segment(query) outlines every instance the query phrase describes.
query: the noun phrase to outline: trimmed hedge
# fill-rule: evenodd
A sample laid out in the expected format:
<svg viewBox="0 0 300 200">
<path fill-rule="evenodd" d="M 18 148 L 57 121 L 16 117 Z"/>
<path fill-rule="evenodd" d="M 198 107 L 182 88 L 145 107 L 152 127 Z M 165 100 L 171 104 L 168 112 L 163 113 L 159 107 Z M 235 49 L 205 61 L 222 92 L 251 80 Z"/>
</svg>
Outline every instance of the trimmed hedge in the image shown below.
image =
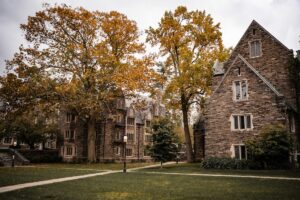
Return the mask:
<svg viewBox="0 0 300 200">
<path fill-rule="evenodd" d="M 201 167 L 205 169 L 261 169 L 263 168 L 260 163 L 257 163 L 250 160 L 241 160 L 230 158 L 223 158 L 212 157 L 204 159 L 201 163 Z"/>
<path fill-rule="evenodd" d="M 20 149 L 19 152 L 32 163 L 48 163 L 61 162 L 62 160 L 62 159 L 59 155 L 59 151 L 57 150 L 34 150 L 24 149 Z"/>
</svg>

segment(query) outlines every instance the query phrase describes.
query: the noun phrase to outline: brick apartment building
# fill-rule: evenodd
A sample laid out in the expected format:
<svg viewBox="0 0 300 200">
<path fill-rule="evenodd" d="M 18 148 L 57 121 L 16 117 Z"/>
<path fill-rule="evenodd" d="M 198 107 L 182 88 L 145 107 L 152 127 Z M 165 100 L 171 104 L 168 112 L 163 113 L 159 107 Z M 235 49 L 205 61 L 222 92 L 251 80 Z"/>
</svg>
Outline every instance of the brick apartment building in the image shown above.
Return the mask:
<svg viewBox="0 0 300 200">
<path fill-rule="evenodd" d="M 151 160 L 151 158 L 148 154 L 145 147 L 151 143 L 152 137 L 150 129 L 151 120 L 156 117 L 165 115 L 165 107 L 158 102 L 152 100 L 148 100 L 147 105 L 143 110 L 137 109 L 135 107 L 131 102 L 123 98 L 119 98 L 114 101 L 114 105 L 110 115 L 106 116 L 105 119 L 101 120 L 96 123 L 96 159 L 100 162 L 116 162 L 121 161 L 124 157 L 124 144 L 123 139 L 124 135 L 127 135 L 128 140 L 126 144 L 126 159 L 130 161 L 144 161 Z M 60 145 L 60 153 L 64 161 L 70 162 L 75 161 L 86 161 L 88 153 L 87 128 L 77 115 L 74 113 L 62 110 L 60 115 L 61 127 L 61 132 L 63 137 L 63 141 Z"/>
</svg>

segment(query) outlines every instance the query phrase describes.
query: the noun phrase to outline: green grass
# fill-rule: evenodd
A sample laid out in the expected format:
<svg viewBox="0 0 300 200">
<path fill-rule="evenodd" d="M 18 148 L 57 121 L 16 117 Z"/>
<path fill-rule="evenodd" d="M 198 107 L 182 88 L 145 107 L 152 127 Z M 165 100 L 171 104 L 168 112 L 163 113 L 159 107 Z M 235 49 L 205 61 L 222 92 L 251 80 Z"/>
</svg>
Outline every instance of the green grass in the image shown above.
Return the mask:
<svg viewBox="0 0 300 200">
<path fill-rule="evenodd" d="M 223 174 L 242 175 L 246 175 L 265 176 L 278 176 L 283 177 L 281 176 L 288 177 L 300 177 L 300 171 L 299 169 L 291 170 L 226 170 L 208 169 L 204 169 L 200 168 L 200 164 L 198 163 L 178 163 L 180 164 L 175 164 L 163 166 L 163 168 L 158 167 L 146 169 L 141 170 L 141 171 L 152 172 L 157 172 L 178 173 L 192 173 L 213 174 Z"/>
<path fill-rule="evenodd" d="M 26 189 L 0 194 L 0 199 L 20 199 L 24 200 L 28 199 L 32 200 L 43 199 L 55 199 L 74 200 L 78 199 L 83 200 L 106 199 L 120 199 L 124 200 L 135 199 L 158 199 L 162 200 L 173 199 L 177 200 L 182 199 L 220 199 L 224 200 L 229 199 L 258 199 L 263 200 L 267 199 L 278 200 L 287 200 L 299 199 L 300 191 L 300 181 L 295 181 L 271 180 L 211 177 L 201 177 L 148 174 L 140 173 L 130 173 L 124 174 L 120 173 L 67 182 L 60 183 Z"/>
<path fill-rule="evenodd" d="M 56 168 L 50 168 L 28 167 L 16 167 L 14 168 L 0 168 L 0 186 L 12 185 L 17 184 L 23 183 L 30 182 L 45 180 L 56 178 L 60 178 L 64 177 L 80 175 L 99 172 L 100 171 L 94 170 L 75 170 Z"/>
<path fill-rule="evenodd" d="M 123 169 L 123 163 L 107 164 L 67 164 L 61 163 L 63 164 L 46 164 L 34 165 L 30 167 L 0 168 L 0 187 L 2 186 L 18 184 L 22 183 L 38 181 L 51 179 L 55 178 L 59 178 L 80 175 L 94 173 L 101 171 L 110 170 L 119 170 Z M 127 169 L 138 167 L 154 164 L 155 163 L 127 163 Z"/>
<path fill-rule="evenodd" d="M 63 163 L 59 163 L 55 164 L 45 164 L 35 165 L 38 166 L 42 167 L 61 168 L 68 168 L 85 169 L 104 170 L 122 170 L 123 168 L 123 163 L 99 163 L 85 164 L 81 164 Z M 128 169 L 132 168 L 141 167 L 149 165 L 158 164 L 156 163 L 127 163 L 126 165 Z"/>
<path fill-rule="evenodd" d="M 187 176 L 177 175 L 155 174 L 149 174 L 145 172 L 169 172 L 192 173 L 227 174 L 275 176 L 300 177 L 300 170 L 289 170 L 260 171 L 248 170 L 244 171 L 230 170 L 203 170 L 197 164 L 183 164 L 164 166 L 164 169 L 156 168 L 139 170 L 131 173 L 118 173 L 77 180 L 24 189 L 0 194 L 0 199 L 10 200 L 19 199 L 25 200 L 50 199 L 79 200 L 108 199 L 120 199 L 124 200 L 135 199 L 160 199 L 164 200 L 195 199 L 257 199 L 264 200 L 268 199 L 277 200 L 288 200 L 299 199 L 300 193 L 300 181 L 290 180 L 278 180 L 264 179 L 242 178 L 220 177 Z M 100 170 L 120 170 L 124 166 L 121 164 L 50 164 L 48 165 L 38 165 L 34 168 L 0 168 L 0 185 L 8 185 L 17 183 L 48 179 L 97 172 Z M 148 165 L 150 163 L 134 164 L 130 163 L 127 168 L 132 168 Z"/>
</svg>

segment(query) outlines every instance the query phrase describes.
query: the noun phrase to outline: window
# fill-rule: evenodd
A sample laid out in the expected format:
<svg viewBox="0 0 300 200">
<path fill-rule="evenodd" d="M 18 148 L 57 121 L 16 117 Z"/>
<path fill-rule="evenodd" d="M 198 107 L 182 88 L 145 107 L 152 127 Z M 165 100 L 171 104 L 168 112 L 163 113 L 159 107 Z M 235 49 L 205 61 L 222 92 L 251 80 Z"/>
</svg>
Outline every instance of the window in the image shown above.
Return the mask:
<svg viewBox="0 0 300 200">
<path fill-rule="evenodd" d="M 74 122 L 76 120 L 76 116 L 75 115 L 71 113 L 67 113 L 66 120 L 67 123 Z"/>
<path fill-rule="evenodd" d="M 245 114 L 247 115 L 232 115 L 231 126 L 233 131 L 234 130 L 247 130 L 252 129 L 252 116 L 249 114 Z"/>
<path fill-rule="evenodd" d="M 123 115 L 118 114 L 117 117 L 117 122 L 120 123 L 121 123 L 123 119 L 122 116 Z"/>
<path fill-rule="evenodd" d="M 5 137 L 3 140 L 3 144 L 11 144 L 12 142 L 12 138 L 10 137 Z"/>
<path fill-rule="evenodd" d="M 245 145 L 234 145 L 234 158 L 241 160 L 243 159 L 247 159 L 247 153 Z"/>
<path fill-rule="evenodd" d="M 73 147 L 69 146 L 67 146 L 66 149 L 66 156 L 72 156 L 73 154 Z"/>
<path fill-rule="evenodd" d="M 115 153 L 116 155 L 120 155 L 121 153 L 121 148 L 120 147 L 116 147 L 116 152 Z"/>
<path fill-rule="evenodd" d="M 127 123 L 129 125 L 134 125 L 134 118 L 128 118 Z"/>
<path fill-rule="evenodd" d="M 295 133 L 295 119 L 293 114 L 291 114 L 290 113 L 289 118 L 290 132 L 293 133 Z"/>
<path fill-rule="evenodd" d="M 247 100 L 248 98 L 248 85 L 246 80 L 242 80 L 244 81 L 235 81 L 234 83 L 234 87 L 233 85 L 234 89 L 234 100 L 238 100 L 236 101 L 243 100 Z"/>
<path fill-rule="evenodd" d="M 259 57 L 260 57 L 262 53 L 261 48 L 261 44 L 260 40 L 256 40 L 251 42 L 250 43 L 250 58 Z"/>
<path fill-rule="evenodd" d="M 120 140 L 121 138 L 122 133 L 121 130 L 117 130 L 115 137 L 116 140 Z"/>
<path fill-rule="evenodd" d="M 130 148 L 126 148 L 126 156 L 130 156 L 128 157 L 133 156 L 133 150 Z"/>
<path fill-rule="evenodd" d="M 241 76 L 241 69 L 242 68 L 238 67 L 238 76 Z"/>
<path fill-rule="evenodd" d="M 134 141 L 134 134 L 132 133 L 127 133 L 128 139 L 128 141 Z"/>
<path fill-rule="evenodd" d="M 144 138 L 144 141 L 147 142 L 151 142 L 152 140 L 152 135 L 146 134 Z"/>
<path fill-rule="evenodd" d="M 68 139 L 74 139 L 75 137 L 75 130 L 66 130 L 65 133 L 65 138 Z"/>
<path fill-rule="evenodd" d="M 146 123 L 146 127 L 150 128 L 151 124 L 149 120 L 147 120 Z"/>
<path fill-rule="evenodd" d="M 252 29 L 252 34 L 255 35 L 256 35 L 256 29 Z"/>
</svg>

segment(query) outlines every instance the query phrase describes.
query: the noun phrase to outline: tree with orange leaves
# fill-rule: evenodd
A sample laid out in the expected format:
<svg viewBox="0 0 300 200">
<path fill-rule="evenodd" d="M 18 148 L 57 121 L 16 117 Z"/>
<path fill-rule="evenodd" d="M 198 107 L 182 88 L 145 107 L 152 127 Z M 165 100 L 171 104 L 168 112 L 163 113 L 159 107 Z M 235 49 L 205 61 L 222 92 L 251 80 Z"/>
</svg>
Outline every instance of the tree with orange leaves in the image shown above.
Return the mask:
<svg viewBox="0 0 300 200">
<path fill-rule="evenodd" d="M 193 161 L 193 152 L 189 126 L 189 120 L 188 116 L 192 103 L 200 102 L 203 97 L 210 93 L 210 86 L 212 74 L 212 66 L 214 61 L 218 59 L 223 62 L 229 53 L 223 46 L 219 24 L 214 24 L 212 17 L 201 11 L 188 11 L 186 7 L 180 6 L 174 12 L 166 11 L 159 24 L 158 28 L 150 27 L 147 31 L 147 41 L 153 46 L 159 45 L 160 55 L 166 58 L 162 66 L 162 70 L 165 76 L 165 93 L 164 97 L 166 101 L 171 108 L 181 110 L 184 127 L 185 141 L 187 148 L 187 159 L 189 162 Z"/>
<path fill-rule="evenodd" d="M 91 12 L 82 8 L 74 9 L 65 5 L 51 7 L 46 5 L 45 9 L 28 18 L 28 22 L 20 26 L 24 32 L 28 47 L 21 46 L 19 52 L 15 54 L 14 58 L 7 63 L 10 74 L 1 78 L 0 82 L 5 83 L 8 78 L 16 81 L 20 87 L 15 88 L 23 92 L 17 92 L 14 100 L 24 99 L 28 108 L 33 105 L 44 102 L 51 104 L 59 102 L 69 109 L 75 110 L 86 122 L 88 129 L 88 160 L 92 162 L 96 161 L 95 146 L 96 133 L 95 123 L 103 109 L 110 105 L 109 103 L 116 95 L 115 91 L 121 90 L 125 96 L 150 89 L 156 76 L 155 72 L 150 68 L 154 64 L 151 56 L 136 56 L 145 53 L 145 46 L 138 41 L 140 35 L 136 23 L 117 11 L 105 12 Z M 5 91 L 6 87 L 2 87 L 0 91 Z M 27 87 L 22 87 L 23 82 Z M 16 106 L 16 110 L 21 107 Z"/>
</svg>

